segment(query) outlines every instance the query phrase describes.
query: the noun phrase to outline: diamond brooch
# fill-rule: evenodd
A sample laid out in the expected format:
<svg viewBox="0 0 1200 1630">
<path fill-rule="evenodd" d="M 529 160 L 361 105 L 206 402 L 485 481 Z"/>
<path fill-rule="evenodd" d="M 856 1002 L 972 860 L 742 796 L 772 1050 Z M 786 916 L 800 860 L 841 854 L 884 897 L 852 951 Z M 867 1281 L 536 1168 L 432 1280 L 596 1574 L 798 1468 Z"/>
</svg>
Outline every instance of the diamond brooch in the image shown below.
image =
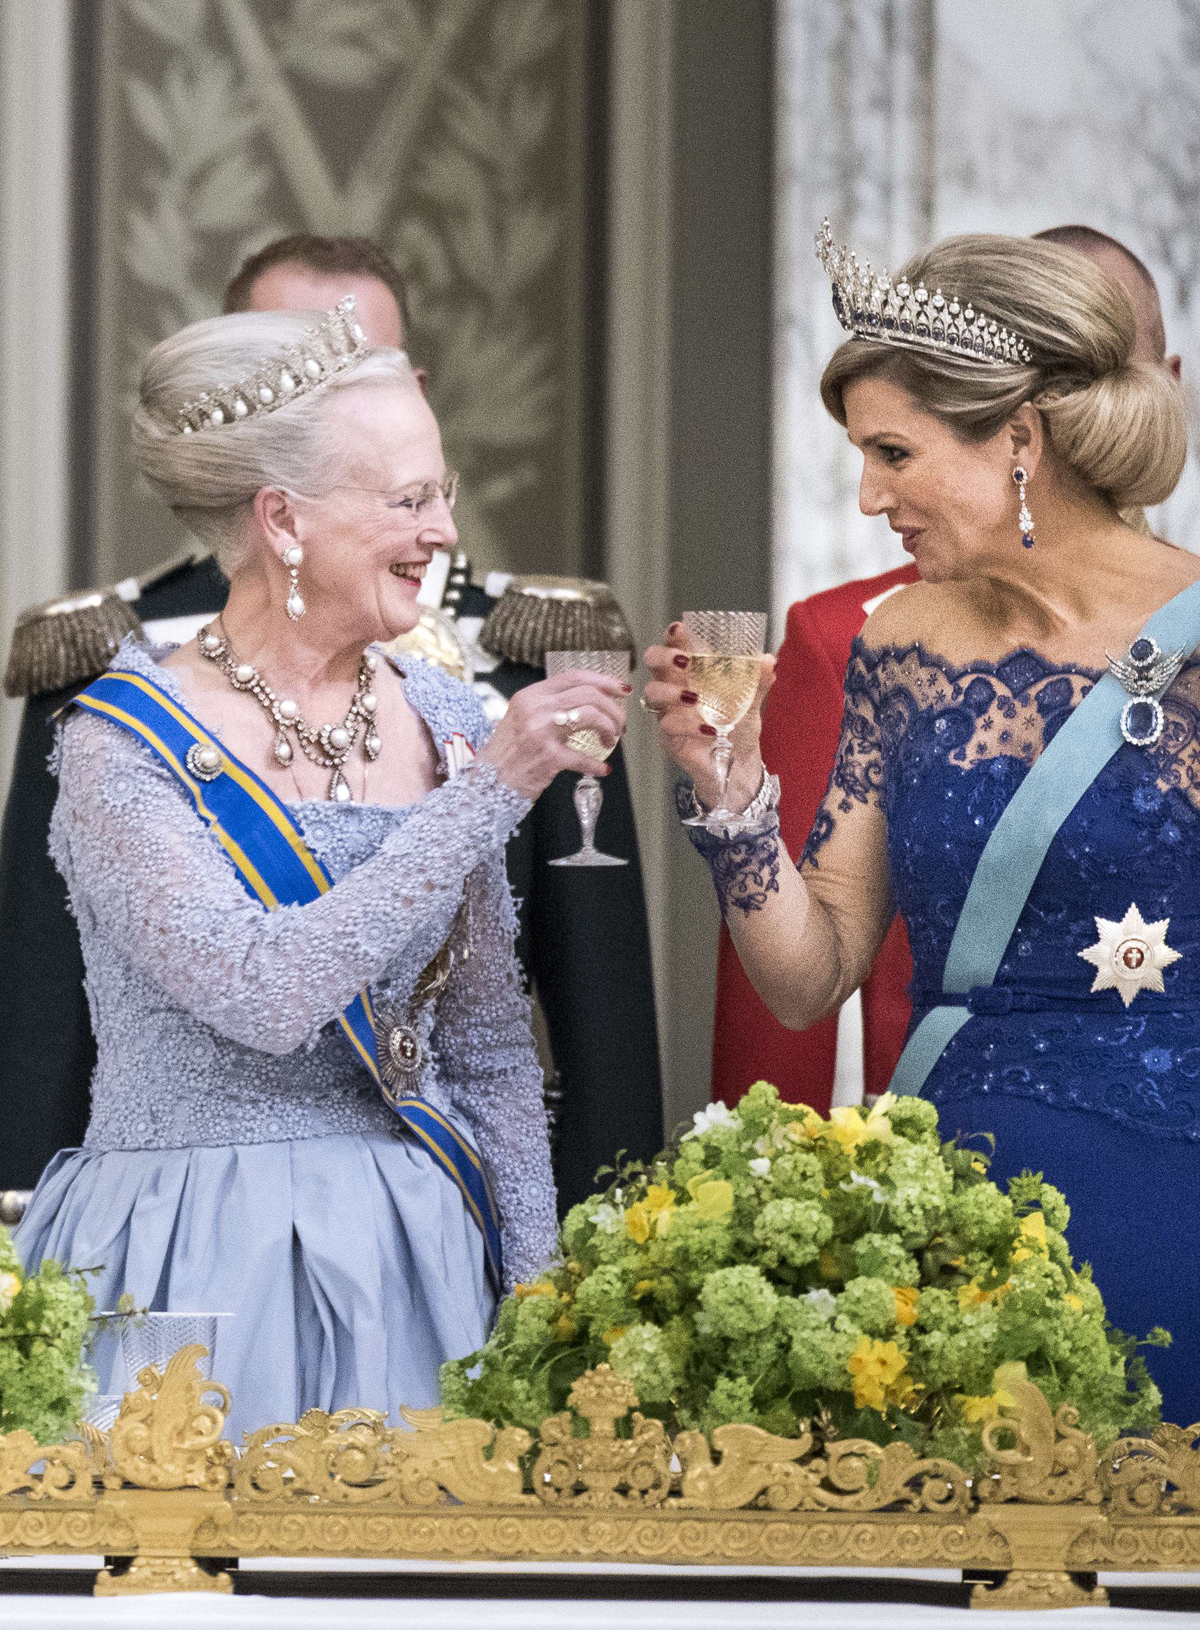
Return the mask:
<svg viewBox="0 0 1200 1630">
<path fill-rule="evenodd" d="M 1129 696 L 1120 716 L 1120 728 L 1124 741 L 1132 746 L 1146 748 L 1155 745 L 1162 735 L 1165 721 L 1160 699 L 1181 669 L 1187 654 L 1183 649 L 1165 655 L 1153 638 L 1144 635 L 1134 640 L 1126 656 L 1120 659 L 1108 658 L 1108 669 Z"/>
</svg>

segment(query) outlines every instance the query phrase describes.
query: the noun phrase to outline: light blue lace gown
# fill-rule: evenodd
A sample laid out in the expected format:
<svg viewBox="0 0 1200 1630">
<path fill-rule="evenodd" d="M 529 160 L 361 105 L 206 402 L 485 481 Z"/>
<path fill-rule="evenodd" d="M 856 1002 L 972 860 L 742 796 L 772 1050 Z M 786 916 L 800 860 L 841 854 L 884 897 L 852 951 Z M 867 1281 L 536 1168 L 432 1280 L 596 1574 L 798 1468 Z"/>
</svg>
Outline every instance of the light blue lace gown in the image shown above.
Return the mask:
<svg viewBox="0 0 1200 1630">
<path fill-rule="evenodd" d="M 62 730 L 51 844 L 79 924 L 98 1053 L 85 1146 L 59 1155 L 41 1179 L 16 1240 L 28 1269 L 46 1257 L 99 1271 L 92 1286 L 98 1308 L 111 1308 L 123 1292 L 151 1310 L 232 1312 L 219 1326 L 213 1373 L 233 1390 L 230 1435 L 320 1409 L 435 1404 L 439 1363 L 480 1347 L 494 1310 L 480 1234 L 451 1179 L 403 1134 L 335 1020 L 364 985 L 380 1009 L 403 1011 L 420 972 L 447 939 L 466 891 L 452 975 L 437 1002 L 416 1021 L 426 1049 L 418 1090 L 471 1134 L 487 1165 L 501 1212 L 506 1283 L 533 1275 L 555 1247 L 555 1206 L 541 1084 L 513 943 L 515 918 L 504 867 L 504 840 L 530 806 L 482 763 L 440 785 L 418 804 L 398 808 L 310 800 L 291 806 L 336 885 L 316 903 L 265 913 L 251 900 L 172 775 L 124 730 L 92 715 L 72 715 Z M 440 749 L 456 730 L 479 748 L 489 729 L 473 693 L 435 668 L 406 660 L 404 690 Z M 173 676 L 148 649 L 127 640 L 114 665 L 150 676 L 183 703 Z M 119 1391 L 128 1383 L 114 1342 L 98 1352 L 100 1391 Z"/>
</svg>

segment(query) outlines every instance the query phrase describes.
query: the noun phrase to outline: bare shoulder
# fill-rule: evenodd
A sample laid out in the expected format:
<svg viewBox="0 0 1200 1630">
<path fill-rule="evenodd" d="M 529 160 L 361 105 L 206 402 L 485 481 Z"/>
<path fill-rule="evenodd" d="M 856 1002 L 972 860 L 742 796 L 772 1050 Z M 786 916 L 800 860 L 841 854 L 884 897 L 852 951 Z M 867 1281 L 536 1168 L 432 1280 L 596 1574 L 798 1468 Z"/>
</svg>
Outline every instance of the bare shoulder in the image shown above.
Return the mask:
<svg viewBox="0 0 1200 1630">
<path fill-rule="evenodd" d="M 919 644 L 940 650 L 949 642 L 958 645 L 964 637 L 969 638 L 978 621 L 977 610 L 961 585 L 953 583 L 936 584 L 918 581 L 886 597 L 868 617 L 861 632 L 861 641 L 870 649 Z"/>
</svg>

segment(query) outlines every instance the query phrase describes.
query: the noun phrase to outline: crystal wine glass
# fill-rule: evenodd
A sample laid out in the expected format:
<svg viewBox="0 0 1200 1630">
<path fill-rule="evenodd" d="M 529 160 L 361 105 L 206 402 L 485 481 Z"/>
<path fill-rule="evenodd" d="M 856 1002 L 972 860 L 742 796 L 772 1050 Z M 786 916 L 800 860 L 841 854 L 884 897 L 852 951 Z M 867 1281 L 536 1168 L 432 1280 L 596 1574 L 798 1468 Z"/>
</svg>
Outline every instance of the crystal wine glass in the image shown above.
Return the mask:
<svg viewBox="0 0 1200 1630">
<path fill-rule="evenodd" d="M 768 618 L 764 613 L 723 611 L 689 611 L 682 618 L 692 644 L 688 668 L 688 683 L 699 695 L 697 708 L 702 720 L 718 732 L 710 750 L 717 783 L 716 806 L 705 815 L 690 816 L 684 823 L 714 831 L 735 832 L 742 828 L 741 818 L 726 805 L 728 779 L 734 753 L 729 737 L 749 709 L 758 691 Z"/>
<path fill-rule="evenodd" d="M 578 852 L 549 861 L 550 866 L 625 866 L 629 861 L 599 851 L 594 845 L 594 835 L 603 795 L 601 782 L 596 776 L 583 775 L 574 790 L 573 798 L 581 829 L 582 843 Z M 630 654 L 626 651 L 548 651 L 546 655 L 546 670 L 549 677 L 574 668 L 601 674 L 626 682 L 630 671 Z M 595 730 L 585 727 L 575 730 L 566 740 L 572 749 L 600 762 L 605 761 L 613 750 Z"/>
</svg>

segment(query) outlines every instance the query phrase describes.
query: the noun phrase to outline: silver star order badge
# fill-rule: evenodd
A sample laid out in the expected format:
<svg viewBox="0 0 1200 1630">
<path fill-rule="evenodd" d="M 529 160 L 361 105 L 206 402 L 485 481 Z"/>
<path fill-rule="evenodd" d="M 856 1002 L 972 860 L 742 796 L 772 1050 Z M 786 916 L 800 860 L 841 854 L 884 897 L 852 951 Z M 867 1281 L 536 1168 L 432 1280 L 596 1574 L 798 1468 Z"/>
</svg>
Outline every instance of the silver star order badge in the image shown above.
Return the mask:
<svg viewBox="0 0 1200 1630">
<path fill-rule="evenodd" d="M 1147 924 L 1134 902 L 1119 923 L 1095 916 L 1098 939 L 1095 944 L 1077 953 L 1079 957 L 1093 964 L 1097 970 L 1091 993 L 1116 988 L 1126 1008 L 1142 989 L 1164 992 L 1162 970 L 1182 954 L 1165 944 L 1170 922 L 1170 918 Z"/>
</svg>

